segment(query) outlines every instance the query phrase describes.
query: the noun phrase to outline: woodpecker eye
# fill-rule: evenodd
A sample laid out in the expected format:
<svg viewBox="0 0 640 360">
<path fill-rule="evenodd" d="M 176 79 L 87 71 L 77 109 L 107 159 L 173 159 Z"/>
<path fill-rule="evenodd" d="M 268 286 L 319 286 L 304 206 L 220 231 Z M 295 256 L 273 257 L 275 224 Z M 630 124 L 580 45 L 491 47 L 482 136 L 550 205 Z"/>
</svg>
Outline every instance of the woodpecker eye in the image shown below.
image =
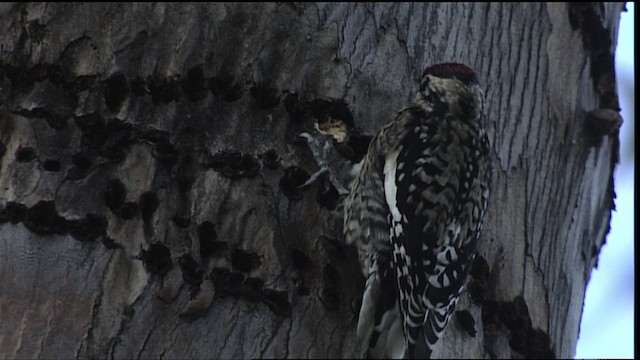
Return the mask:
<svg viewBox="0 0 640 360">
<path fill-rule="evenodd" d="M 426 72 L 425 72 L 422 77 L 421 83 L 420 86 L 420 91 L 423 92 L 424 92 L 427 87 L 429 83 L 429 77 L 428 77 Z"/>
</svg>

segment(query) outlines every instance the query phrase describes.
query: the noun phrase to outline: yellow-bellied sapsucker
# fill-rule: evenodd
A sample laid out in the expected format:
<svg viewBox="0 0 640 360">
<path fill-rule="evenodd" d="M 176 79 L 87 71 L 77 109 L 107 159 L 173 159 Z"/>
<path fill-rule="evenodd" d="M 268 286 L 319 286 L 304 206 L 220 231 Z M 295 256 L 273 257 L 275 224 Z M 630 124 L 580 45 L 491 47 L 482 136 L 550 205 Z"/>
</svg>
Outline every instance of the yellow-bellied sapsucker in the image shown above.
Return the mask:
<svg viewBox="0 0 640 360">
<path fill-rule="evenodd" d="M 372 140 L 345 202 L 344 229 L 347 243 L 355 243 L 366 282 L 358 323 L 357 331 L 367 349 L 368 357 L 429 357 L 453 312 L 473 260 L 488 201 L 490 180 L 489 142 L 482 123 L 483 101 L 476 74 L 467 66 L 454 63 L 444 63 L 428 67 L 423 73 L 420 87 L 413 104 L 397 112 L 378 132 Z"/>
</svg>

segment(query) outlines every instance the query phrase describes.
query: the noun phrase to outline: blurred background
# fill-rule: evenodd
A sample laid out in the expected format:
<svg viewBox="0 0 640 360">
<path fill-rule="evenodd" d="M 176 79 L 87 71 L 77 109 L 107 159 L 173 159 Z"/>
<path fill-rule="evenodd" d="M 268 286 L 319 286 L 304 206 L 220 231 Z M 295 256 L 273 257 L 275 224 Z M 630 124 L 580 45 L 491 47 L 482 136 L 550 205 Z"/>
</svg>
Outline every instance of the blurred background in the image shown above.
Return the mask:
<svg viewBox="0 0 640 360">
<path fill-rule="evenodd" d="M 612 213 L 610 232 L 600 252 L 597 268 L 592 271 L 585 298 L 580 332 L 576 352 L 576 358 L 634 358 L 634 198 L 635 123 L 634 84 L 634 3 L 627 2 L 626 7 L 627 11 L 621 15 L 615 59 L 616 75 L 621 111 L 624 121 L 620 133 L 620 162 L 614 172 L 615 190 L 617 195 L 615 201 L 616 211 Z"/>
</svg>

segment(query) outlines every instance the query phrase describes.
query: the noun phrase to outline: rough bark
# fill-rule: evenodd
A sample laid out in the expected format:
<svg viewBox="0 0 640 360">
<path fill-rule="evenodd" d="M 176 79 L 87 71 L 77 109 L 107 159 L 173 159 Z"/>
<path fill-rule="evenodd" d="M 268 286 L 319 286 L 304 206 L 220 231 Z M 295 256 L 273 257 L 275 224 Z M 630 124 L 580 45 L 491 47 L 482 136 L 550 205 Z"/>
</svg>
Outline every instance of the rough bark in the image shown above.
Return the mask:
<svg viewBox="0 0 640 360">
<path fill-rule="evenodd" d="M 295 140 L 299 131 L 313 132 L 314 123 L 331 117 L 346 121 L 362 139 L 373 134 L 391 112 L 411 101 L 423 66 L 444 61 L 464 62 L 479 72 L 485 92 L 488 126 L 494 152 L 493 192 L 475 267 L 456 314 L 434 357 L 573 357 L 586 285 L 606 235 L 614 196 L 612 176 L 618 153 L 618 130 L 595 117 L 588 123 L 586 113 L 599 107 L 618 111 L 612 56 L 622 4 L 288 4 L 116 4 L 2 3 L 0 11 L 0 123 L 0 358 L 77 357 L 153 358 L 348 357 L 356 352 L 355 324 L 363 284 L 354 251 L 341 243 L 341 215 L 335 194 L 322 194 L 322 181 L 301 192 L 294 187 L 317 167 L 308 148 Z M 352 161 L 333 151 L 333 169 L 344 176 Z"/>
</svg>

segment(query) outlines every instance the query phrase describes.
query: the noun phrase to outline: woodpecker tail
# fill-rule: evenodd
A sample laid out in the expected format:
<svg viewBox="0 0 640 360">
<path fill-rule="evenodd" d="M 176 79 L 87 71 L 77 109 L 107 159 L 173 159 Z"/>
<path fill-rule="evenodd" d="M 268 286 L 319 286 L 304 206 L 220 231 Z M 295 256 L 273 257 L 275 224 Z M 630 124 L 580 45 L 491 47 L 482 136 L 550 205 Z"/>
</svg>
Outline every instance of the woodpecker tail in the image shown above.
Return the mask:
<svg viewBox="0 0 640 360">
<path fill-rule="evenodd" d="M 442 336 L 445 328 L 454 310 L 455 304 L 446 308 L 437 308 L 429 310 L 427 313 L 425 322 L 421 329 L 420 334 L 417 339 L 416 344 L 415 343 L 412 350 L 410 345 L 409 347 L 407 356 L 408 358 L 423 359 L 429 359 L 433 350 L 435 345 Z"/>
<path fill-rule="evenodd" d="M 397 299 L 397 293 L 395 269 L 391 265 L 389 257 L 377 252 L 372 260 L 367 279 L 358 321 L 357 333 L 363 343 L 363 357 L 370 358 L 402 358 L 405 351 L 402 320 Z"/>
</svg>

